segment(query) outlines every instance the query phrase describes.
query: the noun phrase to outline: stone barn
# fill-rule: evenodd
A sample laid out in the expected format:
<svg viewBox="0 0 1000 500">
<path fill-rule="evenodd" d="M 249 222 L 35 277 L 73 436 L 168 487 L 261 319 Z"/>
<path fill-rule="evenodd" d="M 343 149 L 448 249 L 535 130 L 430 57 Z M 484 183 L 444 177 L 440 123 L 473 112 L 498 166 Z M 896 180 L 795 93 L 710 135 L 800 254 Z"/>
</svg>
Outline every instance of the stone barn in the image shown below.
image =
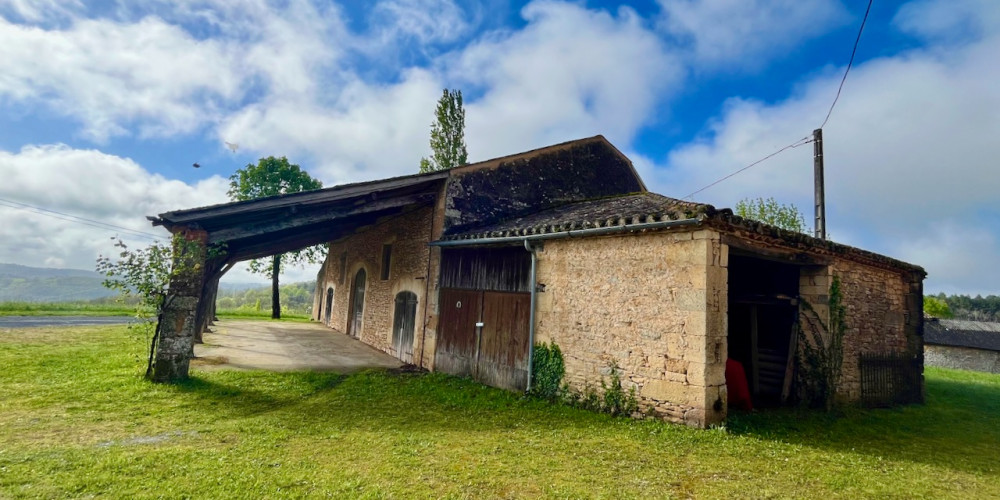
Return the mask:
<svg viewBox="0 0 1000 500">
<path fill-rule="evenodd" d="M 210 264 L 185 304 L 191 329 L 199 329 L 219 271 L 226 263 L 322 241 L 329 243 L 328 255 L 317 277 L 314 319 L 401 359 L 427 369 L 471 377 L 486 384 L 519 391 L 529 387 L 532 346 L 545 341 L 560 346 L 565 359 L 567 384 L 576 391 L 599 386 L 614 364 L 627 388 L 634 388 L 644 413 L 701 428 L 724 421 L 727 413 L 726 359 L 739 360 L 755 406 L 777 405 L 789 400 L 797 364 L 806 346 L 801 331 L 816 328 L 820 339 L 829 337 L 831 287 L 837 278 L 845 316 L 837 397 L 850 403 L 887 397 L 898 403 L 922 401 L 923 330 L 921 268 L 885 256 L 741 219 L 728 210 L 649 193 L 629 160 L 601 135 L 438 172 L 335 187 L 276 198 L 161 214 L 154 222 L 206 244 L 226 242 L 228 256 Z M 178 326 L 176 335 L 165 330 L 163 339 L 194 334 Z M 169 367 L 184 365 L 179 346 Z"/>
<path fill-rule="evenodd" d="M 948 368 L 978 371 L 990 373 L 1000 373 L 1000 323 L 950 319 L 926 318 L 925 323 L 925 358 L 927 366 L 938 366 Z"/>
</svg>

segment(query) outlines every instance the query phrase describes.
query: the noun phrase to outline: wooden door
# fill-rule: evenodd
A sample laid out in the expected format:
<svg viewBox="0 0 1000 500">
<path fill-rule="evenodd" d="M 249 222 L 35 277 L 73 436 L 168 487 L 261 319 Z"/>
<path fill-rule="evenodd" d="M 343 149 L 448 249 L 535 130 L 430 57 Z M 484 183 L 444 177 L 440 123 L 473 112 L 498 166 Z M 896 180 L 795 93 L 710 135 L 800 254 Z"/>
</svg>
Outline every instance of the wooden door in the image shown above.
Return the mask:
<svg viewBox="0 0 1000 500">
<path fill-rule="evenodd" d="M 331 318 L 331 312 L 333 304 L 333 295 L 334 291 L 332 287 L 327 289 L 326 298 L 325 310 L 324 323 L 329 325 Z"/>
<path fill-rule="evenodd" d="M 527 371 L 530 307 L 530 293 L 451 289 L 443 288 L 440 293 L 440 331 L 435 358 L 435 369 L 456 375 L 469 376 L 488 385 L 514 390 L 525 390 L 527 382 Z M 477 329 L 477 323 L 484 325 Z"/>
<path fill-rule="evenodd" d="M 412 292 L 407 291 L 398 293 L 395 300 L 395 305 L 393 331 L 393 345 L 400 360 L 409 363 L 413 363 L 413 342 L 417 304 L 417 296 Z"/>
<path fill-rule="evenodd" d="M 361 332 L 363 316 L 366 280 L 366 273 L 364 269 L 359 269 L 355 276 L 351 294 L 350 309 L 348 328 L 348 334 L 358 338 Z"/>
<path fill-rule="evenodd" d="M 482 291 L 441 288 L 439 296 L 439 333 L 437 341 L 435 357 L 435 369 L 460 376 L 472 376 L 475 366 L 476 342 L 476 325 L 480 316 L 482 305 Z"/>
<path fill-rule="evenodd" d="M 517 292 L 488 292 L 483 292 L 483 304 L 481 320 L 483 324 L 480 335 L 478 358 L 475 378 L 488 385 L 513 390 L 524 390 L 527 384 L 528 370 L 530 304 L 530 294 Z"/>
</svg>

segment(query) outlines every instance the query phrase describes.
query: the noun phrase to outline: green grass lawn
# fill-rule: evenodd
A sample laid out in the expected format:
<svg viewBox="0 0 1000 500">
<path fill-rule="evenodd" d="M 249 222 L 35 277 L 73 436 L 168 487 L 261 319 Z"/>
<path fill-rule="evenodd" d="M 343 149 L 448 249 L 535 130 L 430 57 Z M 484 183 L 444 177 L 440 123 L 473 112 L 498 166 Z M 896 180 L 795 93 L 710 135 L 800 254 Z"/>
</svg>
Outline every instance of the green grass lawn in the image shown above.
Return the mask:
<svg viewBox="0 0 1000 500">
<path fill-rule="evenodd" d="M 1000 498 L 1000 376 L 934 369 L 927 370 L 927 405 L 890 410 L 849 410 L 837 415 L 795 411 L 761 412 L 733 417 L 726 428 L 700 431 L 658 422 L 617 419 L 533 400 L 449 376 L 368 372 L 347 377 L 320 373 L 198 372 L 185 385 L 153 385 L 140 378 L 146 340 L 121 326 L 96 328 L 0 330 L 0 498 L 123 497 L 131 498 L 422 497 L 786 498 Z"/>
<path fill-rule="evenodd" d="M 70 303 L 0 302 L 0 316 L 133 316 L 136 308 L 132 305 L 121 303 L 100 304 L 92 303 Z M 236 309 L 219 309 L 217 315 L 224 318 L 264 319 L 270 319 L 271 313 L 270 309 L 258 311 L 253 309 L 243 308 Z M 302 321 L 309 321 L 311 315 L 282 312 L 282 319 Z"/>
<path fill-rule="evenodd" d="M 59 303 L 25 302 L 0 302 L 0 316 L 131 316 L 135 314 L 134 306 L 125 304 L 112 303 L 108 304 L 63 302 Z"/>
</svg>

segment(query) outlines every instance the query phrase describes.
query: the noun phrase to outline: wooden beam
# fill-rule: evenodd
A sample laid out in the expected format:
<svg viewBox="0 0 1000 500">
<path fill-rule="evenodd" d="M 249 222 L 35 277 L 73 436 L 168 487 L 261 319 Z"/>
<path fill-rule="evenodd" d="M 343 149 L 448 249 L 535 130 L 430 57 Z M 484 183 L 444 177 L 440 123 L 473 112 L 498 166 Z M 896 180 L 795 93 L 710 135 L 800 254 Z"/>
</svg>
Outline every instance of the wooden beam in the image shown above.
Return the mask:
<svg viewBox="0 0 1000 500">
<path fill-rule="evenodd" d="M 828 265 L 832 262 L 832 258 L 814 255 L 804 252 L 787 249 L 773 248 L 765 248 L 733 235 L 723 233 L 720 237 L 720 242 L 729 246 L 731 250 L 731 254 L 749 256 L 762 259 L 785 263 L 790 263 L 802 265 Z"/>
<path fill-rule="evenodd" d="M 372 201 L 354 207 L 295 214 L 282 213 L 271 220 L 254 224 L 243 224 L 209 232 L 208 244 L 214 244 L 227 243 L 235 240 L 255 237 L 326 222 L 332 224 L 336 224 L 337 220 L 382 211 L 400 208 L 411 205 L 431 202 L 436 195 L 429 193 L 423 193 Z"/>
<path fill-rule="evenodd" d="M 298 193 L 277 196 L 255 200 L 228 203 L 207 207 L 167 212 L 159 215 L 159 223 L 174 225 L 183 225 L 190 222 L 235 215 L 242 215 L 258 211 L 264 211 L 294 206 L 320 205 L 344 201 L 357 197 L 362 197 L 374 193 L 379 193 L 378 197 L 384 199 L 393 196 L 392 191 L 414 192 L 416 190 L 426 190 L 429 184 L 437 184 L 449 175 L 448 170 L 427 174 L 421 174 L 379 181 L 358 183 Z"/>
</svg>

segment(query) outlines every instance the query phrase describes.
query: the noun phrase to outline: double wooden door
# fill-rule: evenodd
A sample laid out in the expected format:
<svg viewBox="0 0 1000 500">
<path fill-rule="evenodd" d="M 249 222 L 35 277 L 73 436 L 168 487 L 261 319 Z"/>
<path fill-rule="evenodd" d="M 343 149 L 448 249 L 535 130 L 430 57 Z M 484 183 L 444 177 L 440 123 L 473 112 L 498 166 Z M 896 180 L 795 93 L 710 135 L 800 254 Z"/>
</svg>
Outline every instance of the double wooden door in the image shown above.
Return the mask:
<svg viewBox="0 0 1000 500">
<path fill-rule="evenodd" d="M 490 291 L 442 288 L 440 292 L 440 325 L 435 357 L 435 366 L 437 370 L 458 375 L 469 376 L 488 385 L 514 390 L 524 390 L 527 383 L 528 367 L 530 306 L 530 293 Z"/>
</svg>

